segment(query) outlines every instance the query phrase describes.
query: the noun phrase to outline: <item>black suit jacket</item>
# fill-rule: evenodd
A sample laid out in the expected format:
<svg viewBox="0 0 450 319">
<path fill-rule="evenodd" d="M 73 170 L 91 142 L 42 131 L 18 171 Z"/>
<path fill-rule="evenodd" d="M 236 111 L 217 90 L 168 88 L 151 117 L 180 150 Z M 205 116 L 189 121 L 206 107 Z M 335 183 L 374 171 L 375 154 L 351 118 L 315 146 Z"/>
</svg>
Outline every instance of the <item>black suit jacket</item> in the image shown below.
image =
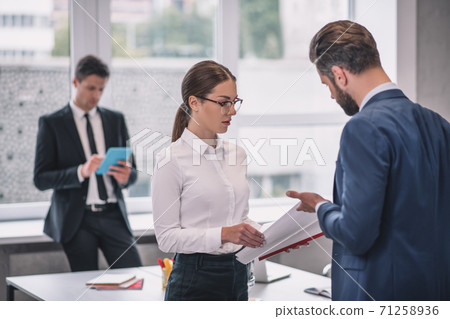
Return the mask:
<svg viewBox="0 0 450 319">
<path fill-rule="evenodd" d="M 44 232 L 57 242 L 66 243 L 72 238 L 80 226 L 84 215 L 89 178 L 80 183 L 77 174 L 78 165 L 85 163 L 86 159 L 70 106 L 69 104 L 57 111 L 40 117 L 36 148 L 34 175 L 34 183 L 39 190 L 54 189 L 50 208 L 45 221 Z M 129 137 L 123 114 L 118 112 L 98 107 L 102 122 L 104 133 L 106 150 L 110 147 L 118 147 L 125 146 Z M 125 205 L 120 187 L 114 178 L 111 178 L 120 209 L 129 232 L 132 233 L 128 220 Z M 134 183 L 137 177 L 136 170 L 133 166 L 127 185 Z"/>
</svg>

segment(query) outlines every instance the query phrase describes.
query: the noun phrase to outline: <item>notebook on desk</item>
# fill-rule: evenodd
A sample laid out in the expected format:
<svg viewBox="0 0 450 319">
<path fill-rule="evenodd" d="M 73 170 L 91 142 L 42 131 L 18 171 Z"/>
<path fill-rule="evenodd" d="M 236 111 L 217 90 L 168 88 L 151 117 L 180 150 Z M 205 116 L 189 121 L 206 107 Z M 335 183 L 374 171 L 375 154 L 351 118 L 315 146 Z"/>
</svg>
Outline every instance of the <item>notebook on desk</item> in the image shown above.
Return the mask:
<svg viewBox="0 0 450 319">
<path fill-rule="evenodd" d="M 292 274 L 290 272 L 283 269 L 279 269 L 275 264 L 266 264 L 265 260 L 260 261 L 257 259 L 255 259 L 254 264 L 255 281 L 258 283 L 270 283 L 288 277 Z"/>
<path fill-rule="evenodd" d="M 318 288 L 316 287 L 310 287 L 312 288 L 307 288 L 303 291 L 307 293 L 308 293 L 325 297 L 330 299 L 332 298 L 331 291 L 331 287 Z"/>
</svg>

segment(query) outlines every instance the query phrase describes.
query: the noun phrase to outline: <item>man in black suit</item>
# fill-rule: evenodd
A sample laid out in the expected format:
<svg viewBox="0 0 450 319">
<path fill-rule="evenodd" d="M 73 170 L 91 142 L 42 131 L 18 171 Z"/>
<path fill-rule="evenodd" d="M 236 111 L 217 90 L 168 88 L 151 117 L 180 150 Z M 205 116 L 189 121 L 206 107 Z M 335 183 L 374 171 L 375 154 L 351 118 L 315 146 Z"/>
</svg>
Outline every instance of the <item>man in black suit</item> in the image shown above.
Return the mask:
<svg viewBox="0 0 450 319">
<path fill-rule="evenodd" d="M 62 245 L 70 264 L 71 271 L 93 270 L 98 268 L 98 248 L 101 249 L 107 261 L 112 268 L 132 267 L 141 266 L 141 261 L 134 242 L 121 189 L 135 182 L 137 177 L 135 168 L 127 166 L 125 161 L 119 161 L 119 165 L 111 166 L 107 175 L 95 175 L 108 147 L 124 147 L 129 137 L 123 114 L 97 106 L 109 76 L 109 68 L 95 56 L 85 56 L 77 65 L 73 83 L 77 93 L 71 102 L 56 112 L 42 116 L 39 120 L 34 172 L 34 183 L 39 190 L 54 189 L 51 205 L 45 221 L 44 232 Z"/>
</svg>

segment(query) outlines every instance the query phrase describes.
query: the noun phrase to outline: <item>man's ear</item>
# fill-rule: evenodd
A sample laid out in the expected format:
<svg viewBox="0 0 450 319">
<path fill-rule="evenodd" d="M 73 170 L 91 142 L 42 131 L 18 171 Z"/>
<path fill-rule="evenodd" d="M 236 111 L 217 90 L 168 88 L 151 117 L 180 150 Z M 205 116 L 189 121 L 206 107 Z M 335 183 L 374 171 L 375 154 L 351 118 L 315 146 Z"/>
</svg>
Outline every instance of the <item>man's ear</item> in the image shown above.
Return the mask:
<svg viewBox="0 0 450 319">
<path fill-rule="evenodd" d="M 72 82 L 73 82 L 74 87 L 77 88 L 77 87 L 79 83 L 76 77 L 74 77 Z"/>
<path fill-rule="evenodd" d="M 348 79 L 346 75 L 346 71 L 342 68 L 338 66 L 332 66 L 331 70 L 334 76 L 334 80 L 336 84 L 340 89 L 344 89 L 347 85 L 348 81 Z"/>
<path fill-rule="evenodd" d="M 198 111 L 199 109 L 199 101 L 197 97 L 193 96 L 189 96 L 188 100 L 189 104 L 189 105 L 193 111 Z"/>
</svg>

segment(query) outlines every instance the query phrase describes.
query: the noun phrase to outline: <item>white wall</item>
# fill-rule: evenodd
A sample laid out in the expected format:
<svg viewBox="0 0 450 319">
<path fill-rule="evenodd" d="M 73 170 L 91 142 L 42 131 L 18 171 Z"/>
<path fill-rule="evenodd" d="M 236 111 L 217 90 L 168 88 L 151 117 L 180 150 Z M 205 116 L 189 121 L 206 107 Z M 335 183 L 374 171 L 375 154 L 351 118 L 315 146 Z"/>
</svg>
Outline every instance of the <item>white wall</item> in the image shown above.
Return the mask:
<svg viewBox="0 0 450 319">
<path fill-rule="evenodd" d="M 441 114 L 445 119 L 450 120 L 450 65 L 449 61 L 450 43 L 449 32 L 450 28 L 450 1 L 446 0 L 398 0 L 398 83 L 400 87 L 410 99 Z"/>
<path fill-rule="evenodd" d="M 449 61 L 450 55 L 450 1 L 446 0 L 419 0 L 417 3 L 417 61 L 417 100 L 421 105 L 434 110 L 450 121 L 450 65 Z"/>
</svg>

